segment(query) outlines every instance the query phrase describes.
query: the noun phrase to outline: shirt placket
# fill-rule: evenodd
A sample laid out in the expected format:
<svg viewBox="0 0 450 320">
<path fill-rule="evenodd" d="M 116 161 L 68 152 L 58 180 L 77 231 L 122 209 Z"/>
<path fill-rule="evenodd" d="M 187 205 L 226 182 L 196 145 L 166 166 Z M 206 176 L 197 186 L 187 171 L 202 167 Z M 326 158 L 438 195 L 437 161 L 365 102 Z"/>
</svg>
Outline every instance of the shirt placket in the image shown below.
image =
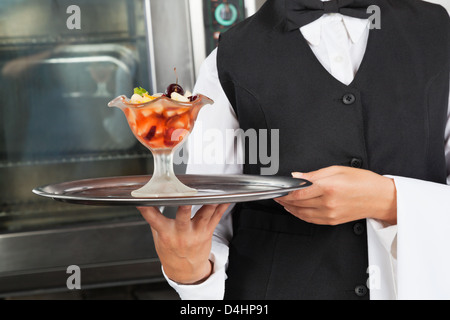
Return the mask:
<svg viewBox="0 0 450 320">
<path fill-rule="evenodd" d="M 331 75 L 344 84 L 348 85 L 353 81 L 355 74 L 352 66 L 349 48 L 350 42 L 348 34 L 341 17 L 333 16 L 322 24 L 322 37 L 328 53 L 330 70 Z"/>
</svg>

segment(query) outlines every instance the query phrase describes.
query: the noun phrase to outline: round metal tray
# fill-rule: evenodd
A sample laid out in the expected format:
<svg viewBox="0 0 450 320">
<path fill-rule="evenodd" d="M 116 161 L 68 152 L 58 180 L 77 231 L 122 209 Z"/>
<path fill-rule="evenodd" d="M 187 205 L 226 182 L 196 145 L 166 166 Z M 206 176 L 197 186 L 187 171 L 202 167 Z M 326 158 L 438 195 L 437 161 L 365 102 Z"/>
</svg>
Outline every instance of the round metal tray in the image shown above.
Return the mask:
<svg viewBox="0 0 450 320">
<path fill-rule="evenodd" d="M 36 188 L 32 191 L 38 195 L 54 199 L 54 200 L 78 204 L 112 206 L 118 205 L 141 206 L 168 206 L 234 203 L 277 198 L 286 195 L 290 192 L 310 186 L 312 183 L 306 180 L 287 177 L 246 175 L 177 175 L 178 179 L 188 186 L 197 189 L 197 193 L 189 196 L 175 197 L 136 198 L 131 196 L 131 191 L 139 188 L 149 181 L 150 176 L 126 176 L 90 179 L 52 184 Z"/>
</svg>

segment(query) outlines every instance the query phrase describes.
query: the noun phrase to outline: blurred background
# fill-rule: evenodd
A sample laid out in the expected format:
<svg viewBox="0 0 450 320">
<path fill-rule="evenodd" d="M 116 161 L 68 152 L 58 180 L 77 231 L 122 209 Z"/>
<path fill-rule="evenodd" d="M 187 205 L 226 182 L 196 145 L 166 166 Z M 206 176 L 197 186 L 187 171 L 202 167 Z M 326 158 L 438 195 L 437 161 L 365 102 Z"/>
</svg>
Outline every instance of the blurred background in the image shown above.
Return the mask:
<svg viewBox="0 0 450 320">
<path fill-rule="evenodd" d="M 142 147 L 132 135 L 121 110 L 106 107 L 109 101 L 121 94 L 130 96 L 134 87 L 141 86 L 152 92 L 161 92 L 176 79 L 172 68 L 177 67 L 179 82 L 185 89 L 192 90 L 202 61 L 216 47 L 219 34 L 251 15 L 263 4 L 264 0 L 0 0 L 0 299 L 178 299 L 177 295 L 164 281 L 152 240 L 150 229 L 135 208 L 121 207 L 95 207 L 66 204 L 38 197 L 30 191 L 37 186 L 73 180 L 115 176 L 151 174 L 153 163 L 150 152 Z M 75 264 L 81 268 L 81 290 L 69 290 L 66 285 L 67 267 Z M 79 8 L 80 29 L 67 27 L 75 24 L 77 11 L 67 11 L 73 4 Z M 450 9 L 449 0 L 432 0 L 441 4 Z M 182 172 L 184 168 L 180 166 L 175 171 Z M 172 214 L 170 207 L 165 213 Z"/>
<path fill-rule="evenodd" d="M 71 205 L 39 197 L 31 192 L 34 187 L 60 182 L 101 177 L 152 174 L 153 162 L 150 152 L 137 142 L 120 110 L 107 107 L 107 103 L 118 95 L 131 96 L 134 87 L 142 86 L 152 93 L 161 92 L 176 79 L 173 69 L 177 68 L 178 81 L 184 88 L 192 91 L 200 64 L 215 47 L 219 34 L 255 12 L 261 1 L 223 0 L 1 0 L 0 5 L 0 174 L 0 297 L 8 299 L 34 298 L 58 298 L 93 299 L 97 296 L 104 298 L 156 299 L 179 298 L 163 281 L 159 262 L 155 253 L 150 230 L 136 209 L 131 207 L 98 207 Z M 82 290 L 67 290 L 67 268 L 70 264 L 80 266 Z M 177 167 L 179 173 L 185 168 Z M 172 214 L 167 207 L 166 214 Z"/>
</svg>

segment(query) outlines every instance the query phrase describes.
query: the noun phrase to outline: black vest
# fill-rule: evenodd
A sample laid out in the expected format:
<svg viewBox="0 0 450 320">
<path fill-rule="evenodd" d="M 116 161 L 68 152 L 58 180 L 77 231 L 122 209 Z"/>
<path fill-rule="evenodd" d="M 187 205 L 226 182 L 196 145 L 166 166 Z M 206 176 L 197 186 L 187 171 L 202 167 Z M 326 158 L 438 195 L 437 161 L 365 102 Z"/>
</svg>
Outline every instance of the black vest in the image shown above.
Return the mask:
<svg viewBox="0 0 450 320">
<path fill-rule="evenodd" d="M 442 7 L 417 0 L 374 0 L 370 2 L 381 7 L 381 29 L 371 30 L 365 57 L 353 82 L 348 87 L 332 77 L 321 65 L 298 30 L 284 32 L 285 0 L 268 0 L 264 6 L 254 15 L 222 35 L 219 45 L 217 62 L 220 82 L 235 111 L 242 129 L 280 129 L 280 167 L 278 175 L 290 176 L 293 171 L 307 172 L 333 165 L 361 167 L 383 175 L 397 175 L 441 183 L 446 183 L 446 170 L 444 149 L 444 137 L 449 95 L 449 16 Z M 272 200 L 240 204 L 233 215 L 234 236 L 231 242 L 225 294 L 225 298 L 238 299 L 368 299 L 370 295 L 366 286 L 368 261 L 366 225 L 364 220 L 336 226 L 322 226 L 309 224 L 292 216 Z M 262 163 L 244 165 L 244 174 L 260 174 Z"/>
</svg>

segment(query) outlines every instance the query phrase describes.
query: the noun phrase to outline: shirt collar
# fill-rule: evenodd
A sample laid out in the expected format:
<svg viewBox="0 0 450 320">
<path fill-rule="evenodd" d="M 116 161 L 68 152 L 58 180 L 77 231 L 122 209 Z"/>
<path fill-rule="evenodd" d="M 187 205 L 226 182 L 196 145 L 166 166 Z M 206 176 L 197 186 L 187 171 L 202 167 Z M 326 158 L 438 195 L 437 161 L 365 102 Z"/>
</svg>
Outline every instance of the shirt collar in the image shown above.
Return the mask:
<svg viewBox="0 0 450 320">
<path fill-rule="evenodd" d="M 334 19 L 338 18 L 343 20 L 346 29 L 349 35 L 350 40 L 354 43 L 357 43 L 363 34 L 365 30 L 368 26 L 369 20 L 365 19 L 362 19 L 346 16 L 339 14 L 333 14 L 332 18 Z M 316 46 L 320 45 L 321 37 L 322 26 L 326 19 L 331 18 L 331 15 L 325 15 L 317 20 L 301 28 L 300 29 L 302 33 L 305 38 L 311 45 Z"/>
</svg>

